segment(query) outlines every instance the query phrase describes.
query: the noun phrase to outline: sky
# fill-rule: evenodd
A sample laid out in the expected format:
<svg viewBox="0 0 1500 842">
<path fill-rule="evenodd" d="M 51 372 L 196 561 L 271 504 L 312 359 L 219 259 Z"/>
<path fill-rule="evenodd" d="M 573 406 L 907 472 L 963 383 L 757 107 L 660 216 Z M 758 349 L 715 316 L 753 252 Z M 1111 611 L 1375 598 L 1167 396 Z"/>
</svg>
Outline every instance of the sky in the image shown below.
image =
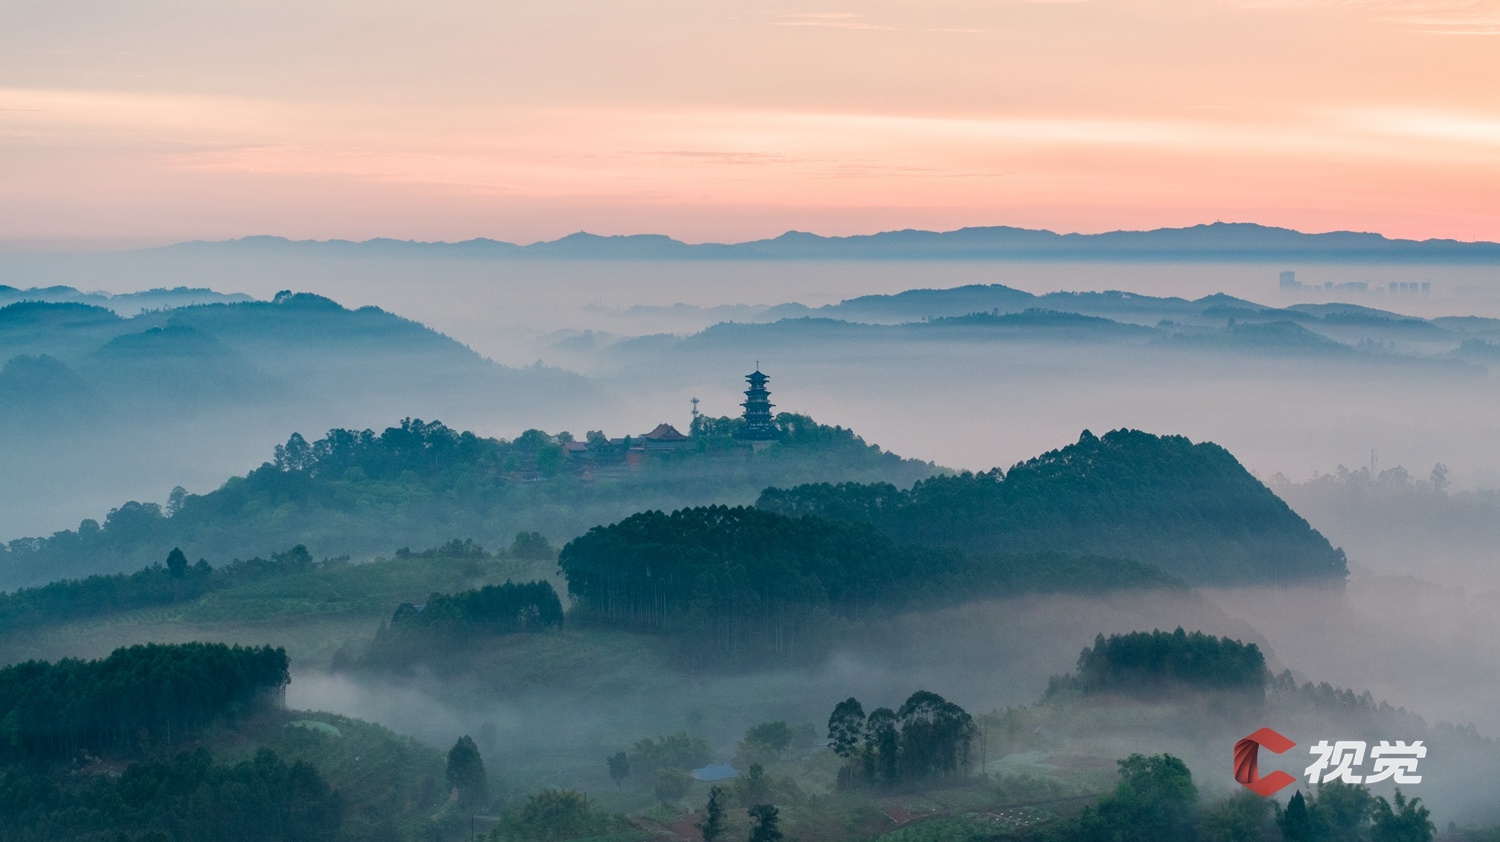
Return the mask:
<svg viewBox="0 0 1500 842">
<path fill-rule="evenodd" d="M 70 250 L 270 234 L 299 238 L 456 240 L 484 236 L 524 243 L 584 230 L 605 234 L 664 233 L 692 242 L 748 240 L 797 229 L 832 235 L 895 229 L 1006 225 L 1090 232 L 1243 220 L 1316 231 L 1373 230 L 1392 236 L 1500 240 L 1500 0 L 871 0 L 867 3 L 512 0 L 503 3 L 271 0 L 0 0 L 0 248 Z"/>
</svg>

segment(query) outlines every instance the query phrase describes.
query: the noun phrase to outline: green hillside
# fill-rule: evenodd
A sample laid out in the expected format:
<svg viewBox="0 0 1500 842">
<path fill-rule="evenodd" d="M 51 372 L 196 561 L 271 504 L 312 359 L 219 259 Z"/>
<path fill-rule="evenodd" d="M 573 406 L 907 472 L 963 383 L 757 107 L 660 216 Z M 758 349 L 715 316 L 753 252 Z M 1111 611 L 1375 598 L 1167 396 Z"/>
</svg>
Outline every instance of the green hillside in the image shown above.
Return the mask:
<svg viewBox="0 0 1500 842">
<path fill-rule="evenodd" d="M 1347 572 L 1344 555 L 1218 445 L 1121 429 L 1099 437 L 1085 431 L 1077 443 L 1002 470 L 929 478 L 905 490 L 882 484 L 821 484 L 764 491 L 756 505 L 787 516 L 809 515 L 869 522 L 899 542 L 933 546 L 952 546 L 985 553 L 1027 553 L 1047 551 L 1129 558 L 1155 565 L 1192 583 L 1263 583 L 1314 580 L 1341 580 Z"/>
<path fill-rule="evenodd" d="M 13 540 L 0 553 L 0 588 L 37 585 L 54 580 L 138 569 L 161 560 L 174 545 L 193 559 L 249 558 L 272 548 L 301 544 L 315 556 L 388 554 L 403 546 L 436 546 L 457 536 L 493 545 L 523 531 L 538 532 L 557 542 L 641 510 L 719 503 L 750 503 L 763 487 L 821 480 L 910 483 L 937 470 L 929 463 L 904 459 L 867 443 L 846 428 L 823 426 L 802 415 L 779 415 L 781 439 L 755 455 L 733 438 L 738 419 L 702 419 L 692 439 L 673 449 L 638 451 L 629 438 L 612 440 L 595 430 L 582 451 L 568 449 L 573 435 L 530 430 L 509 441 L 453 430 L 440 423 L 409 419 L 382 432 L 336 429 L 312 442 L 295 433 L 264 465 L 204 495 L 175 493 L 166 507 L 132 501 L 53 536 Z"/>
<path fill-rule="evenodd" d="M 650 510 L 609 526 L 597 527 L 565 546 L 558 559 L 579 617 L 608 625 L 670 631 L 705 647 L 729 653 L 788 653 L 820 636 L 833 618 L 877 620 L 903 610 L 1031 591 L 1104 590 L 1128 587 L 1175 587 L 1181 584 L 1159 570 L 1135 562 L 1050 555 L 981 557 L 960 550 L 901 546 L 866 522 L 845 523 L 814 517 L 792 518 L 753 508 L 714 506 L 665 513 Z"/>
<path fill-rule="evenodd" d="M 450 790 L 439 752 L 374 725 L 339 716 L 288 712 L 280 706 L 281 691 L 290 679 L 288 657 L 282 649 L 192 643 L 124 647 L 99 660 L 29 661 L 0 671 L 0 838 L 22 842 L 65 839 L 87 842 L 179 840 L 186 842 L 233 842 L 456 838 L 467 816 L 446 806 Z"/>
</svg>

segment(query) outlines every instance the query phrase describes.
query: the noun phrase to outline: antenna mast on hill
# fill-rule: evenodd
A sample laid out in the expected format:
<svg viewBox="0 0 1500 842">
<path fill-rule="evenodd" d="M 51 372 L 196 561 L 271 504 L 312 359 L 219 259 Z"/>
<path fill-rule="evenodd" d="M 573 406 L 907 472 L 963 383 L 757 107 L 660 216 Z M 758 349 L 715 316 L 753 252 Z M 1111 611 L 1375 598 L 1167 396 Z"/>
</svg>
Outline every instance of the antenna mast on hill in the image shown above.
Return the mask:
<svg viewBox="0 0 1500 842">
<path fill-rule="evenodd" d="M 691 398 L 692 409 L 691 416 L 695 422 L 700 415 L 698 407 L 700 401 L 696 396 Z"/>
</svg>

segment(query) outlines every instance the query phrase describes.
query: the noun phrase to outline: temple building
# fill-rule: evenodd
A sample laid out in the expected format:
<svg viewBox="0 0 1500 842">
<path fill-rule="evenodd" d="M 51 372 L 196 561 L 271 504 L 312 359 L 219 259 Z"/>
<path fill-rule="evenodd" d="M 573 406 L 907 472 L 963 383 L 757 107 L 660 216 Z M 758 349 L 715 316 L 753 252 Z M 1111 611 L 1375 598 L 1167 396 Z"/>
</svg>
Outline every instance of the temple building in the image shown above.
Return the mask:
<svg viewBox="0 0 1500 842">
<path fill-rule="evenodd" d="M 683 434 L 670 424 L 661 423 L 650 432 L 640 435 L 636 441 L 647 451 L 673 450 L 688 445 L 691 441 L 689 436 Z"/>
<path fill-rule="evenodd" d="M 745 377 L 748 387 L 744 394 L 742 421 L 733 432 L 740 445 L 728 445 L 720 440 L 730 419 L 708 418 L 698 411 L 698 398 L 692 398 L 691 434 L 685 434 L 669 423 L 663 422 L 647 433 L 621 438 L 603 438 L 601 433 L 591 433 L 588 441 L 561 441 L 564 457 L 573 464 L 572 470 L 584 480 L 620 475 L 625 471 L 642 468 L 653 459 L 671 456 L 674 452 L 701 453 L 712 459 L 743 459 L 761 452 L 782 438 L 782 432 L 774 420 L 767 376 L 761 372 L 757 361 L 755 371 Z"/>
<path fill-rule="evenodd" d="M 780 432 L 774 422 L 771 410 L 774 405 L 769 401 L 770 391 L 765 387 L 769 378 L 760 371 L 757 363 L 756 370 L 745 378 L 750 387 L 745 392 L 746 400 L 741 404 L 744 408 L 743 425 L 736 435 L 739 439 L 754 442 L 767 442 L 777 440 L 780 436 Z"/>
</svg>

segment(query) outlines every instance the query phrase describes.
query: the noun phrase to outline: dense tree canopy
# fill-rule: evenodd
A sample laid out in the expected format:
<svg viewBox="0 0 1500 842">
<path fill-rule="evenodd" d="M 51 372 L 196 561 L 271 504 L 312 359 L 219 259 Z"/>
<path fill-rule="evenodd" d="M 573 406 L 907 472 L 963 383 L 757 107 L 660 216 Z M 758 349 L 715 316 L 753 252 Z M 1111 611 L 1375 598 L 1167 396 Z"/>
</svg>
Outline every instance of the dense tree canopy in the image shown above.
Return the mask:
<svg viewBox="0 0 1500 842">
<path fill-rule="evenodd" d="M 706 741 L 701 738 L 683 733 L 639 740 L 628 752 L 628 767 L 632 774 L 648 780 L 661 770 L 687 771 L 708 764 L 713 756 L 712 750 Z"/>
<path fill-rule="evenodd" d="M 365 658 L 367 664 L 401 665 L 474 641 L 498 635 L 545 631 L 563 627 L 564 615 L 560 599 L 550 583 L 539 581 L 519 584 L 507 581 L 500 585 L 490 585 L 454 594 L 432 594 L 422 606 L 404 602 L 397 608 L 389 624 L 378 630 Z"/>
<path fill-rule="evenodd" d="M 102 661 L 67 659 L 54 663 L 32 661 L 0 669 L 0 762 L 70 759 L 82 751 L 98 754 L 136 751 L 148 745 L 189 739 L 216 719 L 238 717 L 267 692 L 278 691 L 290 680 L 285 650 L 201 643 L 173 645 L 151 644 L 118 649 Z"/>
<path fill-rule="evenodd" d="M 662 628 L 681 616 L 696 614 L 734 624 L 752 624 L 795 607 L 818 605 L 846 608 L 880 598 L 894 581 L 910 581 L 917 557 L 898 548 L 889 538 L 862 524 L 840 524 L 813 518 L 790 519 L 751 508 L 714 506 L 673 512 L 647 511 L 608 527 L 597 527 L 565 546 L 558 561 L 581 610 L 606 619 Z"/>
<path fill-rule="evenodd" d="M 131 574 L 95 574 L 82 579 L 64 579 L 38 587 L 24 588 L 0 596 L 0 630 L 16 630 L 83 618 L 96 618 L 136 609 L 195 600 L 209 593 L 244 583 L 317 569 L 333 569 L 349 563 L 347 557 L 314 561 L 305 546 L 297 545 L 285 551 L 244 560 L 235 560 L 216 569 L 202 558 L 192 565 L 185 564 L 186 558 L 179 549 L 168 555 L 166 566 L 158 562 Z M 452 549 L 450 544 L 439 551 Z"/>
<path fill-rule="evenodd" d="M 1156 695 L 1183 688 L 1242 691 L 1263 694 L 1270 678 L 1263 655 L 1256 644 L 1195 632 L 1188 634 L 1180 627 L 1170 633 L 1159 630 L 1097 637 L 1093 647 L 1084 648 L 1079 656 L 1076 676 L 1054 678 L 1049 687 L 1049 696 L 1069 692 Z"/>
<path fill-rule="evenodd" d="M 1202 804 L 1190 771 L 1181 759 L 1169 754 L 1149 756 L 1134 754 L 1118 762 L 1119 779 L 1113 791 L 1077 816 L 1043 829 L 1038 838 L 1054 842 L 1206 842 L 1210 840 L 1284 840 L 1288 842 L 1432 842 L 1435 827 L 1419 798 L 1409 799 L 1398 787 L 1391 801 L 1372 794 L 1366 786 L 1337 782 L 1319 784 L 1314 792 L 1294 791 L 1282 809 L 1275 800 L 1242 790 L 1217 801 Z"/>
<path fill-rule="evenodd" d="M 749 836 L 749 842 L 780 842 L 784 839 L 784 835 L 779 828 L 779 810 L 771 804 L 758 804 L 749 807 L 747 811 L 752 823 Z"/>
<path fill-rule="evenodd" d="M 1429 812 L 1418 797 L 1409 799 L 1398 787 L 1390 801 L 1370 793 L 1367 787 L 1336 781 L 1318 784 L 1316 790 L 1305 795 L 1300 790 L 1294 793 L 1277 822 L 1285 842 L 1432 842 L 1436 829 Z"/>
<path fill-rule="evenodd" d="M 738 768 L 751 768 L 777 763 L 790 758 L 804 757 L 820 743 L 819 730 L 813 723 L 806 722 L 793 726 L 782 720 L 763 722 L 748 729 L 744 737 L 737 745 L 731 764 Z"/>
<path fill-rule="evenodd" d="M 970 762 L 970 750 L 978 732 L 972 717 L 959 706 L 930 691 L 916 691 L 895 711 L 880 707 L 865 717 L 862 705 L 853 697 L 835 706 L 828 723 L 828 737 L 834 752 L 846 761 L 840 776 L 840 784 L 846 787 L 857 784 L 891 787 L 909 785 L 967 774 Z"/>
<path fill-rule="evenodd" d="M 459 803 L 466 808 L 475 809 L 485 806 L 488 796 L 488 777 L 477 745 L 467 734 L 457 740 L 447 755 L 446 780 L 457 794 Z"/>
<path fill-rule="evenodd" d="M 1190 842 L 1194 837 L 1194 821 L 1199 793 L 1190 771 L 1182 760 L 1169 754 L 1149 756 L 1134 754 L 1118 762 L 1120 778 L 1114 791 L 1057 833 L 1063 840 L 1118 840 L 1122 842 Z"/>
<path fill-rule="evenodd" d="M 339 837 L 344 807 L 339 791 L 333 790 L 312 765 L 299 761 L 288 764 L 270 750 L 262 749 L 252 759 L 229 765 L 216 765 L 207 751 L 200 749 L 169 760 L 131 764 L 121 775 L 72 776 L 58 780 L 24 767 L 13 767 L 0 774 L 0 837 L 17 842 L 51 842 L 64 839 L 80 842 L 114 842 L 121 839 L 158 839 L 176 842 L 335 842 Z"/>
<path fill-rule="evenodd" d="M 544 789 L 539 793 L 528 797 L 521 809 L 504 811 L 499 824 L 484 838 L 494 842 L 535 842 L 539 840 L 567 840 L 599 836 L 625 826 L 625 822 L 619 817 L 591 808 L 587 795 L 574 790 Z"/>
<path fill-rule="evenodd" d="M 562 605 L 550 582 L 540 581 L 519 584 L 508 581 L 500 585 L 490 585 L 456 594 L 432 594 L 421 608 L 408 603 L 399 606 L 390 623 L 391 633 L 424 631 L 454 638 L 460 638 L 478 634 L 505 634 L 561 627 L 564 619 Z"/>
<path fill-rule="evenodd" d="M 784 516 L 756 508 L 715 506 L 666 512 L 642 512 L 613 525 L 597 527 L 566 545 L 558 558 L 577 612 L 591 620 L 692 633 L 701 642 L 735 651 L 790 651 L 801 633 L 826 618 L 883 615 L 899 607 L 1034 590 L 1173 585 L 1175 581 L 1158 571 L 1135 563 L 1051 556 L 984 558 L 949 548 L 903 547 L 867 523 Z"/>
<path fill-rule="evenodd" d="M 1117 430 L 1099 438 L 1085 431 L 1077 443 L 1016 465 L 1004 474 L 999 470 L 928 478 L 903 491 L 890 484 L 819 484 L 764 491 L 756 505 L 788 516 L 811 515 L 873 524 L 898 541 L 912 544 L 957 546 L 980 552 L 1025 553 L 1047 551 L 1129 558 L 1153 564 L 1194 583 L 1253 582 L 1342 578 L 1347 572 L 1344 556 L 1222 448 L 1210 443 L 1194 444 L 1180 436 L 1161 437 L 1133 430 Z"/>
</svg>

